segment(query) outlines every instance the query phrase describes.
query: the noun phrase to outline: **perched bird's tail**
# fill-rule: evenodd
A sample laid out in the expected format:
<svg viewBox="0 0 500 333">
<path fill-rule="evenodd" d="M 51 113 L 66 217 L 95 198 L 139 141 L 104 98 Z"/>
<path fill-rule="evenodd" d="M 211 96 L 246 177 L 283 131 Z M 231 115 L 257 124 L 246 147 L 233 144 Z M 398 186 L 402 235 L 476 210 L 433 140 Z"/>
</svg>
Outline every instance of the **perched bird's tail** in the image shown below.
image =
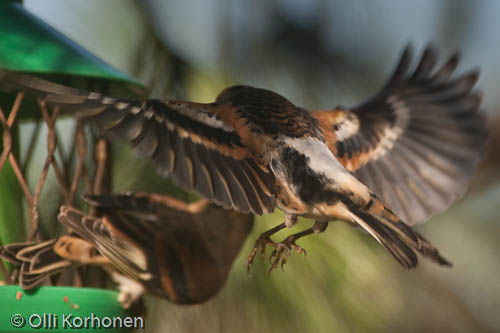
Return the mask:
<svg viewBox="0 0 500 333">
<path fill-rule="evenodd" d="M 388 250 L 401 265 L 408 269 L 416 268 L 418 264 L 417 252 L 429 259 L 440 265 L 452 267 L 452 263 L 440 255 L 437 248 L 400 219 L 376 197 L 372 194 L 372 199 L 368 205 L 360 209 L 350 209 L 353 215 L 352 219 L 371 235 Z"/>
<path fill-rule="evenodd" d="M 59 237 L 59 238 L 37 243 L 33 242 L 9 244 L 0 249 L 0 257 L 8 262 L 20 267 L 19 278 L 20 286 L 24 289 L 30 289 L 39 284 L 46 278 L 67 269 L 76 267 L 81 264 L 95 264 L 100 265 L 108 263 L 108 260 L 100 255 L 92 244 L 74 234 L 70 234 Z"/>
<path fill-rule="evenodd" d="M 20 284 L 23 289 L 29 289 L 41 283 L 44 279 L 65 269 L 76 266 L 76 264 L 68 260 L 62 258 L 54 251 L 54 247 L 58 240 L 57 238 L 39 243 L 15 243 L 7 245 L 0 249 L 0 258 L 17 266 L 20 266 L 19 279 Z"/>
</svg>

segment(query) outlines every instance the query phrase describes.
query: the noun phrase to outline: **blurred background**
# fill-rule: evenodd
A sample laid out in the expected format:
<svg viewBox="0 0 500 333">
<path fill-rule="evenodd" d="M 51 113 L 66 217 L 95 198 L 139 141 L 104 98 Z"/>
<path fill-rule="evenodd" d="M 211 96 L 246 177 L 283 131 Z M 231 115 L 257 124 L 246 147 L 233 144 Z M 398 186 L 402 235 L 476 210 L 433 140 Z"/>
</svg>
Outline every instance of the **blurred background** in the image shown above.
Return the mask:
<svg viewBox="0 0 500 333">
<path fill-rule="evenodd" d="M 438 245 L 442 253 L 454 263 L 453 269 L 442 269 L 424 261 L 417 270 L 410 272 L 403 270 L 390 255 L 370 237 L 342 223 L 335 223 L 322 235 L 308 237 L 299 242 L 308 250 L 308 257 L 292 255 L 283 272 L 276 270 L 268 277 L 268 264 L 258 259 L 250 277 L 246 274 L 245 259 L 258 235 L 270 227 L 282 222 L 282 212 L 257 218 L 255 227 L 236 261 L 225 287 L 218 296 L 204 304 L 193 306 L 176 306 L 154 297 L 147 297 L 147 332 L 280 332 L 423 331 L 486 332 L 500 330 L 500 263 L 500 229 L 496 210 L 500 205 L 500 138 L 500 95 L 497 90 L 500 67 L 500 2 L 495 0 L 423 0 L 416 2 L 392 0 L 284 0 L 280 1 L 208 0 L 107 0 L 24 0 L 26 8 L 114 67 L 136 78 L 149 88 L 150 96 L 182 98 L 203 102 L 212 101 L 221 89 L 231 84 L 243 83 L 273 90 L 306 108 L 331 108 L 337 105 L 353 106 L 375 93 L 391 72 L 403 48 L 410 42 L 418 53 L 431 41 L 442 54 L 443 60 L 458 49 L 463 54 L 459 72 L 479 67 L 482 73 L 478 88 L 484 93 L 484 106 L 492 133 L 492 148 L 466 196 L 445 213 L 418 227 L 419 232 Z M 126 147 L 114 147 L 115 162 L 112 183 L 114 192 L 131 190 L 166 191 L 188 198 L 157 176 L 146 162 L 136 159 Z M 45 194 L 58 195 L 57 184 L 50 173 Z M 43 195 L 39 206 L 56 208 L 52 195 Z M 302 220 L 298 228 L 310 227 L 312 221 Z M 283 231 L 276 236 L 283 239 L 289 231 Z"/>
</svg>

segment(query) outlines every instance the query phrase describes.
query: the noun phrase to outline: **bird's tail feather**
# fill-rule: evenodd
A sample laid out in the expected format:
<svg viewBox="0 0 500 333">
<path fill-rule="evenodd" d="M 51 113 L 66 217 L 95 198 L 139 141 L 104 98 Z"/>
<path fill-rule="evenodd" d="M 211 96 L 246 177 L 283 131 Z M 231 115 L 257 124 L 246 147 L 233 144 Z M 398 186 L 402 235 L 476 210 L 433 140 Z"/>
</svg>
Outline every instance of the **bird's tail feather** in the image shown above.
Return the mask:
<svg viewBox="0 0 500 333">
<path fill-rule="evenodd" d="M 42 282 L 42 280 L 67 268 L 77 266 L 74 262 L 65 259 L 59 256 L 53 249 L 58 239 L 54 239 L 39 243 L 15 243 L 7 245 L 0 249 L 0 257 L 8 262 L 20 267 L 19 280 L 20 284 L 23 289 L 30 289 Z"/>
<path fill-rule="evenodd" d="M 417 268 L 418 260 L 416 252 L 442 266 L 452 266 L 451 262 L 441 256 L 437 248 L 400 219 L 378 199 L 373 197 L 374 203 L 367 209 L 355 209 L 351 211 L 355 215 L 354 220 L 364 229 L 368 232 L 392 254 L 399 263 L 407 269 Z"/>
</svg>

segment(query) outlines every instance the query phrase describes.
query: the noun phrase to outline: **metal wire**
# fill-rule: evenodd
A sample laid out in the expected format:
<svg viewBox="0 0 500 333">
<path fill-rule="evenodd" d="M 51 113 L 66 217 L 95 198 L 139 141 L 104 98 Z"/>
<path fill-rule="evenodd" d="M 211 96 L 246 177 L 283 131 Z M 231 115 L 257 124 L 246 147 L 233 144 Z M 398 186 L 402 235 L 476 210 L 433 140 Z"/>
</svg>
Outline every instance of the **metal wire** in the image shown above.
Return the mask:
<svg viewBox="0 0 500 333">
<path fill-rule="evenodd" d="M 60 114 L 58 106 L 50 108 L 42 99 L 37 99 L 37 105 L 47 129 L 45 160 L 34 188 L 30 188 L 25 174 L 28 164 L 33 162 L 32 156 L 36 151 L 35 147 L 40 134 L 40 125 L 36 124 L 35 129 L 29 140 L 28 152 L 22 164 L 19 156 L 15 156 L 12 148 L 13 144 L 12 129 L 18 117 L 21 106 L 24 100 L 24 92 L 18 92 L 7 118 L 4 111 L 10 108 L 0 105 L 0 124 L 3 130 L 3 143 L 0 155 L 0 173 L 8 160 L 17 179 L 25 199 L 28 205 L 30 225 L 27 237 L 28 241 L 40 241 L 39 224 L 39 205 L 48 174 L 51 169 L 54 173 L 65 205 L 74 205 L 78 189 L 82 186 L 88 194 L 109 192 L 109 185 L 106 179 L 109 171 L 108 149 L 108 143 L 101 139 L 97 141 L 96 147 L 89 149 L 83 126 L 80 122 L 75 121 L 75 129 L 73 133 L 73 141 L 76 146 L 76 155 L 73 148 L 71 153 L 65 156 L 61 139 L 56 129 L 56 123 Z M 89 152 L 96 152 L 94 175 L 89 174 L 86 162 Z M 0 269 L 9 285 L 15 280 L 8 276 L 6 267 L 0 259 Z M 75 283 L 82 284 L 76 275 Z M 56 153 L 59 158 L 60 163 L 56 157 Z"/>
</svg>

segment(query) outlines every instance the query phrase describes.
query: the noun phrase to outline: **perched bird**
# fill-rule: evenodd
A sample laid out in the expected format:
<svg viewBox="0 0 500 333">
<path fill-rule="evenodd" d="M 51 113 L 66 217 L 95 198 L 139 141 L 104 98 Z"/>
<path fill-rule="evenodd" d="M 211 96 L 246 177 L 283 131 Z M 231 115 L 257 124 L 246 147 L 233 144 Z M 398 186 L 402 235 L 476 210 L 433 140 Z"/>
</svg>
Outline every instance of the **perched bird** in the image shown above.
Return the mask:
<svg viewBox="0 0 500 333">
<path fill-rule="evenodd" d="M 50 275 L 81 265 L 98 265 L 106 269 L 118 284 L 120 290 L 119 301 L 124 308 L 128 308 L 146 291 L 179 304 L 195 304 L 208 300 L 220 290 L 226 280 L 234 260 L 253 225 L 253 215 L 229 212 L 204 200 L 188 204 L 170 197 L 151 193 L 138 193 L 133 195 L 96 195 L 84 197 L 87 202 L 99 208 L 103 217 L 92 217 L 72 207 L 62 205 L 58 219 L 70 231 L 66 235 L 39 243 L 16 243 L 0 248 L 0 257 L 13 264 L 20 265 L 19 280 L 22 288 L 29 289 L 39 284 Z"/>
<path fill-rule="evenodd" d="M 131 142 L 138 154 L 151 160 L 161 175 L 170 176 L 187 189 L 195 191 L 225 208 L 260 214 L 272 212 L 276 206 L 285 212 L 285 222 L 260 235 L 248 259 L 249 270 L 260 247 L 263 253 L 266 246 L 273 246 L 271 270 L 285 263 L 292 250 L 301 253 L 305 250 L 296 244 L 297 239 L 309 234 L 323 232 L 330 221 L 341 220 L 364 229 L 388 250 L 400 264 L 409 269 L 418 266 L 417 253 L 441 265 L 450 266 L 450 262 L 441 256 L 436 248 L 410 226 L 444 210 L 464 193 L 484 153 L 487 139 L 484 119 L 478 112 L 482 97 L 472 90 L 479 76 L 476 71 L 453 77 L 459 59 L 456 53 L 441 67 L 437 67 L 437 54 L 431 47 L 426 48 L 416 66 L 412 69 L 412 53 L 409 46 L 404 51 L 395 71 L 381 90 L 368 101 L 350 109 L 340 108 L 310 111 L 297 106 L 278 94 L 268 90 L 239 85 L 230 87 L 221 92 L 213 103 L 206 104 L 173 100 L 140 100 L 112 98 L 59 85 L 30 76 L 0 71 L 0 89 L 7 91 L 25 90 L 73 112 L 76 117 L 99 127 L 103 134 Z M 295 226 L 300 215 L 316 220 L 312 228 L 289 236 L 281 242 L 275 242 L 269 237 L 281 229 Z"/>
</svg>

